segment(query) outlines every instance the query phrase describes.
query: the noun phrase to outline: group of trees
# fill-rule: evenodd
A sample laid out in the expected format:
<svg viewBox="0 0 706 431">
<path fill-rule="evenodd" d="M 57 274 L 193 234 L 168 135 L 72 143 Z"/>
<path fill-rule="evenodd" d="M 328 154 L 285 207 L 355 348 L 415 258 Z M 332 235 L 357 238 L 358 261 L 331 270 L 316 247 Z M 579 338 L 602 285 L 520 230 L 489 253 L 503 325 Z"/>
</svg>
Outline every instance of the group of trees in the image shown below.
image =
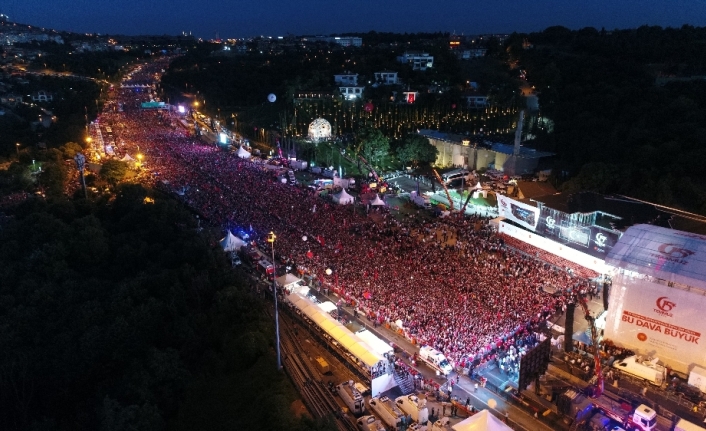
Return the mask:
<svg viewBox="0 0 706 431">
<path fill-rule="evenodd" d="M 214 237 L 197 233 L 195 219 L 175 201 L 136 185 L 120 186 L 113 199 L 107 196 L 96 201 L 56 199 L 29 199 L 0 219 L 0 324 L 3 349 L 0 354 L 0 427 L 5 430 L 110 430 L 327 429 L 327 425 L 294 417 L 289 407 L 297 396 L 284 374 L 275 370 L 273 322 L 264 311 L 267 304 L 252 293 L 248 282 L 234 273 Z M 144 200 L 151 194 L 155 203 Z"/>
<path fill-rule="evenodd" d="M 527 78 L 539 91 L 541 114 L 555 121 L 554 133 L 536 130 L 538 148 L 557 152 L 556 171 L 560 180 L 567 180 L 563 186 L 566 191 L 592 190 L 604 193 L 618 193 L 706 214 L 706 185 L 700 161 L 706 156 L 706 64 L 706 29 L 687 26 L 678 29 L 643 26 L 637 29 L 608 31 L 590 28 L 574 31 L 561 27 L 554 27 L 529 35 L 513 35 L 508 42 L 511 53 L 527 71 Z M 524 38 L 534 43 L 534 49 L 521 49 Z"/>
</svg>

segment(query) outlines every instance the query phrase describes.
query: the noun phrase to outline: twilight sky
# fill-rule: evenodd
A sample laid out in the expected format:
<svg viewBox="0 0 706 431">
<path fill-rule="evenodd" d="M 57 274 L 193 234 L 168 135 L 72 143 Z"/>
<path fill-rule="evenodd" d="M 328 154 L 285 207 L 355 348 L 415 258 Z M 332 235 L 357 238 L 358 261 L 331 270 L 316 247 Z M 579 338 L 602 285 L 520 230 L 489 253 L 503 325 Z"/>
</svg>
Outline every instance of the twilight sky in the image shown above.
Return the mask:
<svg viewBox="0 0 706 431">
<path fill-rule="evenodd" d="M 212 38 L 217 30 L 221 38 L 263 35 L 275 36 L 290 33 L 295 35 L 377 31 L 399 32 L 446 31 L 466 34 L 524 32 L 541 30 L 551 25 L 561 25 L 574 29 L 590 26 L 600 29 L 633 28 L 644 24 L 677 27 L 686 24 L 706 27 L 706 0 L 419 0 L 140 0 L 3 0 L 0 4 L 0 13 L 7 13 L 13 21 L 62 30 L 81 32 L 136 34 L 176 34 L 186 30 L 199 37 Z"/>
</svg>

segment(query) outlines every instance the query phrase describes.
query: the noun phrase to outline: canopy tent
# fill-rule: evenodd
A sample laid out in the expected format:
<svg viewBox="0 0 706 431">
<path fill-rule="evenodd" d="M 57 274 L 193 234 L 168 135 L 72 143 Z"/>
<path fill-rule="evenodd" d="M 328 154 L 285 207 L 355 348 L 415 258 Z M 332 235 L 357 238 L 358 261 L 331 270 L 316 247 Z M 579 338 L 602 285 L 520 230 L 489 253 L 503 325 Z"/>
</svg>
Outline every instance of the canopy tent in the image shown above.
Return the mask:
<svg viewBox="0 0 706 431">
<path fill-rule="evenodd" d="M 512 429 L 490 413 L 486 408 L 476 414 L 452 426 L 452 430 L 457 431 L 512 431 Z"/>
<path fill-rule="evenodd" d="M 278 285 L 284 288 L 287 288 L 302 281 L 301 279 L 297 277 L 290 273 L 288 273 L 284 275 L 277 278 L 276 281 Z"/>
<path fill-rule="evenodd" d="M 665 280 L 706 290 L 706 236 L 645 224 L 638 224 L 628 228 L 608 254 L 605 261 L 608 265 Z"/>
<path fill-rule="evenodd" d="M 348 194 L 345 190 L 346 189 L 342 189 L 338 194 L 333 195 L 333 201 L 341 205 L 344 205 L 353 203 L 354 199 L 353 197 Z"/>
<path fill-rule="evenodd" d="M 251 153 L 246 150 L 245 150 L 243 146 L 240 146 L 238 150 L 236 155 L 240 158 L 244 158 L 246 159 L 251 157 Z"/>
<path fill-rule="evenodd" d="M 373 349 L 334 318 L 320 308 L 320 306 L 309 299 L 298 294 L 290 294 L 286 298 L 313 322 L 328 333 L 334 340 L 347 349 L 359 360 L 369 368 L 384 360 L 383 356 L 378 354 Z"/>
<path fill-rule="evenodd" d="M 374 349 L 378 353 L 384 356 L 386 354 L 390 355 L 394 353 L 394 349 L 387 343 L 383 340 L 378 337 L 374 334 L 366 329 L 363 329 L 355 334 L 362 339 L 366 343 Z"/>
<path fill-rule="evenodd" d="M 332 312 L 332 311 L 337 309 L 336 305 L 334 303 L 330 301 L 325 301 L 327 302 L 319 303 L 318 305 L 321 309 L 328 313 Z"/>
<path fill-rule="evenodd" d="M 222 249 L 227 252 L 237 251 L 245 244 L 242 240 L 236 237 L 229 231 L 228 231 L 227 235 L 220 242 Z"/>
<path fill-rule="evenodd" d="M 122 158 L 121 157 L 120 161 L 125 162 L 131 162 L 135 160 L 128 154 L 127 154 Z"/>
<path fill-rule="evenodd" d="M 379 196 L 378 194 L 375 194 L 375 199 L 373 199 L 370 203 L 371 206 L 385 206 L 386 204 Z"/>
</svg>

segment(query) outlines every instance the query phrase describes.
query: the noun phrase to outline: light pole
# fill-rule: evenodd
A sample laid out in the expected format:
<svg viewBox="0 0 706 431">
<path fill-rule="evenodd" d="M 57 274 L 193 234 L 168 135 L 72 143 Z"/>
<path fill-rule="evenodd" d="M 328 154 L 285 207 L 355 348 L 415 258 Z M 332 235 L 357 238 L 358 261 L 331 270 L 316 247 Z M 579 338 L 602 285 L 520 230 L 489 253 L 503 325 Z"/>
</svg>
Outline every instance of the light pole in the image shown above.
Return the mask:
<svg viewBox="0 0 706 431">
<path fill-rule="evenodd" d="M 16 150 L 18 158 L 19 158 L 19 151 L 20 143 L 16 143 Z"/>
<path fill-rule="evenodd" d="M 282 368 L 280 353 L 279 319 L 278 316 L 278 300 L 277 296 L 276 273 L 275 258 L 274 249 L 274 245 L 276 238 L 275 232 L 270 232 L 267 238 L 267 242 L 269 242 L 271 246 L 272 255 L 273 277 L 273 289 L 275 309 L 275 319 L 276 341 L 277 369 L 280 372 Z"/>
<path fill-rule="evenodd" d="M 86 158 L 82 153 L 77 153 L 74 158 L 80 175 L 81 183 L 84 193 L 85 200 L 87 198 L 87 192 L 85 182 L 85 178 L 84 173 Z"/>
</svg>

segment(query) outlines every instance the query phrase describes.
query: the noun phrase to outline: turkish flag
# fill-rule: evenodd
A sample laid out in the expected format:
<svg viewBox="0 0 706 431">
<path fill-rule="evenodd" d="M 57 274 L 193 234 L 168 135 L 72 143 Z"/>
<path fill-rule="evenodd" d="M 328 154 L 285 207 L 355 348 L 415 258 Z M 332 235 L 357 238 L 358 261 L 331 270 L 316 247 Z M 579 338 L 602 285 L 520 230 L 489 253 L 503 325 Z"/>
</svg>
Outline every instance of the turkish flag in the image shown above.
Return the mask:
<svg viewBox="0 0 706 431">
<path fill-rule="evenodd" d="M 310 250 L 309 249 L 306 253 L 306 257 L 310 259 L 312 259 L 314 256 L 313 252 Z"/>
</svg>

